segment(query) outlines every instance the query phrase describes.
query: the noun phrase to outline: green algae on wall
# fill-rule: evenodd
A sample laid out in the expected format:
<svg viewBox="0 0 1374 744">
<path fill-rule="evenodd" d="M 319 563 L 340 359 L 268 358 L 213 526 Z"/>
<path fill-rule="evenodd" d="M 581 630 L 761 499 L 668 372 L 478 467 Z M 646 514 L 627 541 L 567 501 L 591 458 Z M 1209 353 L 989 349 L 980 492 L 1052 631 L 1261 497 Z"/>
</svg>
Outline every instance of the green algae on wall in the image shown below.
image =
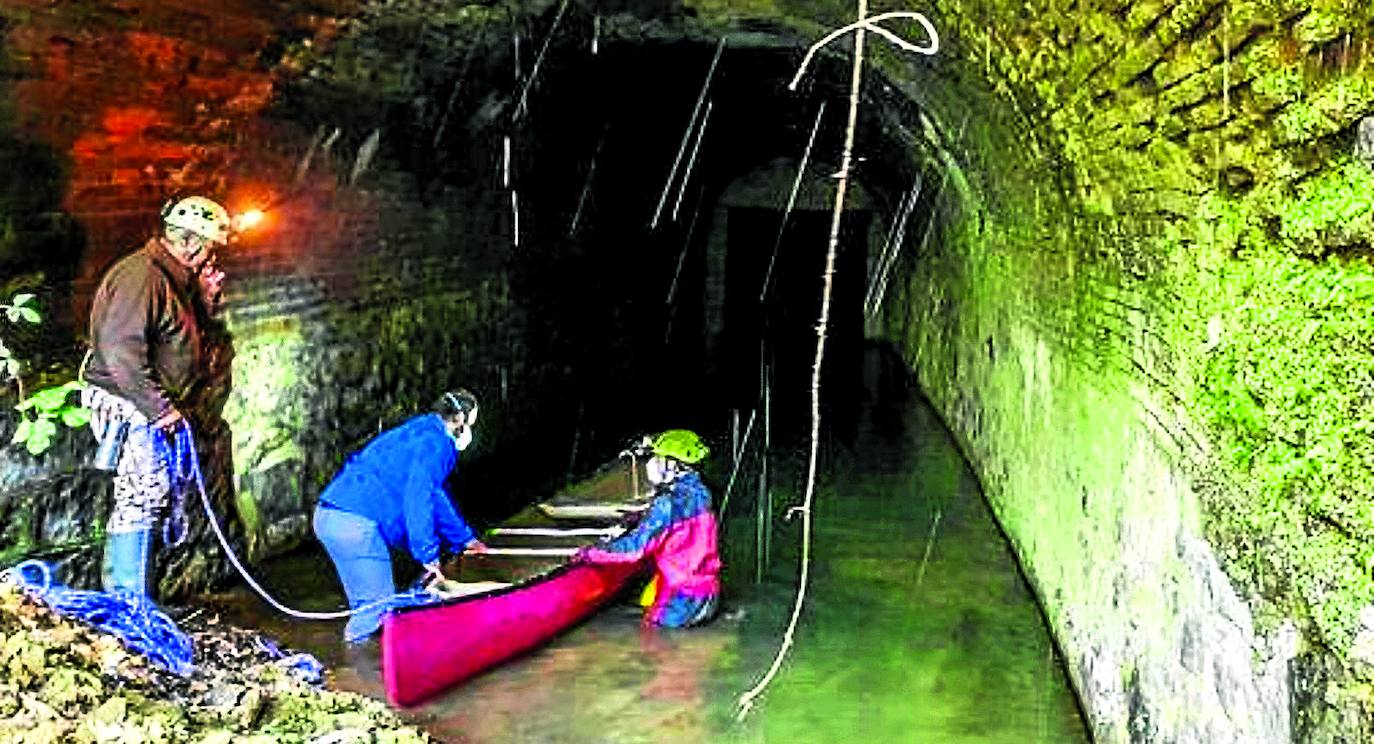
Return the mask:
<svg viewBox="0 0 1374 744">
<path fill-rule="evenodd" d="M 1285 617 L 1297 619 L 1315 644 L 1345 658 L 1358 627 L 1358 611 L 1371 603 L 1371 516 L 1365 485 L 1374 478 L 1370 444 L 1373 316 L 1370 311 L 1371 179 L 1366 166 L 1348 156 L 1358 121 L 1374 112 L 1368 64 L 1369 7 L 1337 3 L 1119 3 L 1112 7 L 1050 2 L 936 3 L 939 28 L 967 70 L 983 71 L 1002 111 L 992 114 L 976 96 L 961 105 L 935 92 L 940 83 L 887 64 L 882 70 L 918 92 L 947 130 L 967 110 L 975 123 L 958 145 L 974 154 L 948 160 L 983 199 L 940 212 L 939 249 L 910 259 L 905 270 L 921 288 L 889 303 L 887 336 L 904 336 L 904 347 L 984 472 L 999 512 L 1043 589 L 1053 623 L 1066 629 L 1066 617 L 1114 595 L 1110 586 L 1082 596 L 1071 589 L 1076 575 L 1052 567 L 1088 548 L 1071 535 L 1058 551 L 1055 525 L 1102 518 L 1090 509 L 1123 481 L 1110 467 L 1072 475 L 1084 485 L 1082 515 L 1060 503 L 1020 503 L 1002 480 L 1021 467 L 985 455 L 988 447 L 1010 447 L 1046 461 L 1024 464 L 1045 484 L 1063 476 L 1053 470 L 1104 459 L 1091 453 L 1107 439 L 1103 412 L 1081 411 L 1081 421 L 1064 421 L 1063 402 L 1042 386 L 1083 383 L 1068 367 L 1096 372 L 1098 385 L 1132 393 L 1112 403 L 1132 410 L 1117 427 L 1149 427 L 1173 442 L 1177 474 L 1201 496 L 1202 524 L 1229 575 L 1272 630 Z M 1045 147 L 1035 164 L 979 127 L 986 117 Z M 1048 415 L 1083 435 L 1032 439 L 1033 426 L 1001 425 L 1012 414 L 1031 422 Z M 988 388 L 987 369 L 1020 364 L 1021 378 Z M 1122 528 L 1106 523 L 1099 548 L 1116 544 Z M 1148 676 L 1143 655 L 1119 688 Z M 1076 458 L 1048 452 L 1058 439 L 1079 450 Z M 1176 607 L 1145 613 L 1166 628 Z M 1197 565 L 1168 565 L 1164 576 L 1195 571 Z"/>
<path fill-rule="evenodd" d="M 468 342 L 480 338 L 482 325 L 501 297 L 484 282 L 473 288 L 449 289 L 396 301 L 378 302 L 357 313 L 338 313 L 326 324 L 294 318 L 281 318 L 241 330 L 234 362 L 234 387 L 223 415 L 233 428 L 237 515 L 248 537 L 251 556 L 273 547 L 265 542 L 269 519 L 297 512 L 329 479 L 348 452 L 363 441 L 337 440 L 349 432 L 318 432 L 328 414 L 315 409 L 324 401 L 344 399 L 338 411 L 347 421 L 380 422 L 388 426 L 426 409 L 441 387 L 457 384 L 456 366 L 475 364 L 477 358 Z M 336 339 L 368 339 L 367 347 L 347 348 Z M 306 448 L 327 445 L 327 451 L 307 452 Z M 309 338 L 336 338 L 318 345 Z"/>
<path fill-rule="evenodd" d="M 282 465 L 299 467 L 302 458 L 297 439 L 306 425 L 306 406 L 311 397 L 306 387 L 308 352 L 298 321 L 283 319 L 272 328 L 259 329 L 238 342 L 233 362 L 233 388 L 222 415 L 234 427 L 233 452 L 236 512 L 246 537 L 250 557 L 259 553 L 265 530 L 259 500 L 268 497 L 279 503 L 298 503 L 301 495 L 300 480 L 292 477 L 293 493 L 259 494 L 245 482 L 245 476 L 269 471 Z"/>
<path fill-rule="evenodd" d="M 1066 298 L 1044 295 L 1044 312 L 1089 319 L 1114 310 L 1101 299 L 1103 285 L 1118 284 L 1128 296 L 1151 284 L 1169 286 L 1136 323 L 1165 342 L 1157 379 L 1144 384 L 1172 390 L 1190 418 L 1206 426 L 1227 486 L 1206 491 L 1208 529 L 1234 577 L 1312 624 L 1313 635 L 1343 655 L 1353 636 L 1358 608 L 1371 602 L 1370 542 L 1374 521 L 1360 487 L 1374 479 L 1368 431 L 1373 428 L 1369 376 L 1374 353 L 1368 292 L 1374 179 L 1365 165 L 1348 157 L 1356 123 L 1374 112 L 1374 65 L 1370 64 L 1371 7 L 1337 2 L 1235 2 L 1224 3 L 1122 3 L 1116 8 L 1041 1 L 1026 5 L 992 1 L 974 7 L 940 2 L 941 18 L 966 62 L 988 72 L 991 87 L 1027 113 L 1027 122 L 1064 152 L 1078 209 L 1120 222 L 1120 236 L 1093 245 L 1123 269 L 1144 257 L 1142 277 L 1097 275 Z M 1141 354 L 1136 341 L 1088 338 L 1098 324 L 1090 320 L 1068 347 L 1133 363 Z M 973 251 L 1026 228 L 990 228 L 967 247 Z M 1078 275 L 1091 272 L 1092 259 L 1083 256 Z M 1201 344 L 1204 324 L 1217 336 Z"/>
<path fill-rule="evenodd" d="M 1308 613 L 1326 644 L 1343 656 L 1357 632 L 1359 611 L 1374 602 L 1374 510 L 1367 494 L 1374 475 L 1374 407 L 1374 272 L 1368 263 L 1329 258 L 1315 263 L 1284 254 L 1248 257 L 1232 262 L 1212 310 L 1208 357 L 1199 370 L 1198 396 L 1218 446 L 1232 465 L 1236 487 L 1219 493 L 1212 526 L 1234 567 L 1254 581 L 1269 598 L 1284 604 L 1299 600 L 1298 613 Z"/>
</svg>

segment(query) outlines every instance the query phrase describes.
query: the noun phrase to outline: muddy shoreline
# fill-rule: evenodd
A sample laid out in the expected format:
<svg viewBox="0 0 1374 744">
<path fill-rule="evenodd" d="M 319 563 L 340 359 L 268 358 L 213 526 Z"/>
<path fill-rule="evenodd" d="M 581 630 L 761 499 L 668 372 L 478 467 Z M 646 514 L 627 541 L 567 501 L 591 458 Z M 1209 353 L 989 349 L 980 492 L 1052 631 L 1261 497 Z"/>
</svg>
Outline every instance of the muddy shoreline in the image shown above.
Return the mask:
<svg viewBox="0 0 1374 744">
<path fill-rule="evenodd" d="M 182 676 L 156 666 L 112 637 L 54 613 L 40 600 L 11 585 L 0 584 L 0 742 L 238 742 L 393 743 L 434 741 L 429 735 L 405 721 L 382 702 L 357 694 L 326 689 L 323 672 L 310 657 L 296 654 L 259 633 L 227 625 L 211 608 L 168 610 L 194 645 L 194 669 Z"/>
</svg>

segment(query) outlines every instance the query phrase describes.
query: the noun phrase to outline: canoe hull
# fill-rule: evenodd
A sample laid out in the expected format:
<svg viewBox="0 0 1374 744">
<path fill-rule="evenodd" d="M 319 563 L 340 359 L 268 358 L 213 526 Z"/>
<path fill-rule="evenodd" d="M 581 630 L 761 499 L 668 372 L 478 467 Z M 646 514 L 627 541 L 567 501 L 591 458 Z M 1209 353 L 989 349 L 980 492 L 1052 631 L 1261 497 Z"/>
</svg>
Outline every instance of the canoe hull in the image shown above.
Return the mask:
<svg viewBox="0 0 1374 744">
<path fill-rule="evenodd" d="M 384 620 L 381 642 L 381 664 L 388 700 L 396 706 L 413 706 L 484 670 L 543 643 L 585 617 L 617 593 L 640 568 L 638 564 L 577 564 L 565 565 L 544 576 L 500 590 L 390 613 Z"/>
</svg>

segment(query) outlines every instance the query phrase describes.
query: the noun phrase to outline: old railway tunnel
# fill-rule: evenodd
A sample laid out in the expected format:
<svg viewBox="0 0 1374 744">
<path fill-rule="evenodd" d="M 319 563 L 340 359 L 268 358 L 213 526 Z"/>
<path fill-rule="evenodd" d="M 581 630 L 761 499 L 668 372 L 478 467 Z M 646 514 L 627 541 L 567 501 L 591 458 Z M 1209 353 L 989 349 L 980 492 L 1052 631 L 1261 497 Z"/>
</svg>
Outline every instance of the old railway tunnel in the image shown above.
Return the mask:
<svg viewBox="0 0 1374 744">
<path fill-rule="evenodd" d="M 853 34 L 821 49 L 790 89 L 810 44 L 854 20 L 855 8 L 836 2 L 289 0 L 0 2 L 0 262 L 5 294 L 37 292 L 44 323 L 0 328 L 28 390 L 72 378 L 94 286 L 104 268 L 155 229 L 158 204 L 175 193 L 204 193 L 267 216 L 223 257 L 229 277 L 216 411 L 214 495 L 240 547 L 257 563 L 309 542 L 308 508 L 347 451 L 456 383 L 480 391 L 486 411 L 463 489 L 492 495 L 474 513 L 495 520 L 558 480 L 609 459 L 632 433 L 670 426 L 697 427 L 726 454 L 768 400 L 773 450 L 800 459 L 809 441 L 811 367 L 851 93 Z M 922 12 L 939 34 L 939 51 L 923 56 L 868 32 L 843 220 L 838 232 L 821 392 L 823 470 L 858 440 L 859 414 L 885 384 L 919 391 L 961 452 L 1037 600 L 1096 741 L 1374 742 L 1374 527 L 1369 484 L 1374 481 L 1374 271 L 1369 260 L 1374 218 L 1374 75 L 1370 5 L 1322 0 L 933 0 L 925 5 L 901 1 L 868 10 Z M 43 456 L 7 447 L 0 484 L 0 564 L 35 554 L 57 558 L 76 582 L 92 579 L 109 484 L 85 467 L 89 438 L 60 428 Z M 162 590 L 183 593 L 229 575 L 198 517 L 190 545 L 172 554 Z M 931 41 L 920 24 L 891 18 L 882 27 L 916 45 Z"/>
</svg>

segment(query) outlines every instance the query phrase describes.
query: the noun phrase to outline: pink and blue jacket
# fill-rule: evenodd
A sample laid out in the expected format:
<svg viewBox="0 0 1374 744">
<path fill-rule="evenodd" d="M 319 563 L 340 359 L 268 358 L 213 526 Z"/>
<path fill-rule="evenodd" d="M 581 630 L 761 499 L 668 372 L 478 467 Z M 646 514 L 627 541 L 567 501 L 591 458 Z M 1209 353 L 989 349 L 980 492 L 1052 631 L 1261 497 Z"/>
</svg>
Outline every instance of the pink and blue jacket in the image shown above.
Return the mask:
<svg viewBox="0 0 1374 744">
<path fill-rule="evenodd" d="M 636 562 L 649 555 L 655 561 L 658 586 L 653 605 L 647 611 L 645 621 L 667 627 L 681 627 L 701 621 L 714 605 L 720 592 L 719 574 L 721 565 L 717 545 L 717 520 L 711 509 L 711 495 L 696 472 L 691 472 L 676 479 L 658 494 L 635 529 L 609 542 L 584 549 L 582 557 L 592 562 Z"/>
</svg>

